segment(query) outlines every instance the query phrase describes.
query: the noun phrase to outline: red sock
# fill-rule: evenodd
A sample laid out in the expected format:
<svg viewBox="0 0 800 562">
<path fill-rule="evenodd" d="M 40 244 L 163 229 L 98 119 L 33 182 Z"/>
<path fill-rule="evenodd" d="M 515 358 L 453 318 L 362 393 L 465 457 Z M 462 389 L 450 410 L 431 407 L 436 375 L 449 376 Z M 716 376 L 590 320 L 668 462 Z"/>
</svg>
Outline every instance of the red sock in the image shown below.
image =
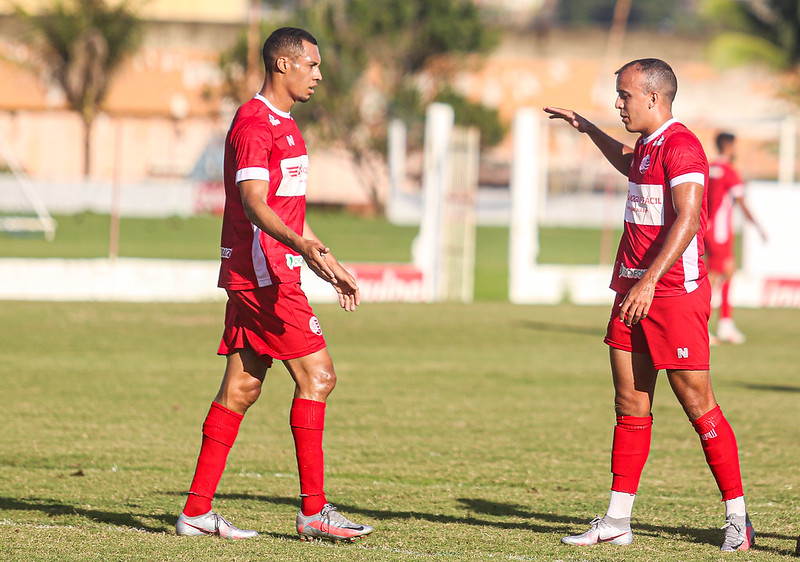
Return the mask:
<svg viewBox="0 0 800 562">
<path fill-rule="evenodd" d="M 700 437 L 707 462 L 722 494 L 722 499 L 727 500 L 743 496 L 743 492 L 738 455 L 738 448 L 733 430 L 725 418 L 719 406 L 716 407 L 691 423 Z"/>
<path fill-rule="evenodd" d="M 318 513 L 327 502 L 323 488 L 324 476 L 323 450 L 322 445 L 326 403 L 317 401 L 297 398 L 293 400 L 290 416 L 290 424 L 295 443 L 298 466 L 302 504 L 301 510 L 306 516 Z"/>
<path fill-rule="evenodd" d="M 235 441 L 243 416 L 226 408 L 213 401 L 203 426 L 203 439 L 195 473 L 185 507 L 183 511 L 186 516 L 193 517 L 207 513 L 211 508 L 211 502 L 225 467 L 228 454 Z"/>
<path fill-rule="evenodd" d="M 732 318 L 732 308 L 729 300 L 730 280 L 726 280 L 722 285 L 721 290 L 720 318 Z"/>
<path fill-rule="evenodd" d="M 646 417 L 618 416 L 614 432 L 612 451 L 611 469 L 613 476 L 611 490 L 632 494 L 637 493 L 640 478 L 648 456 L 650 448 L 652 428 L 652 415 Z"/>
</svg>

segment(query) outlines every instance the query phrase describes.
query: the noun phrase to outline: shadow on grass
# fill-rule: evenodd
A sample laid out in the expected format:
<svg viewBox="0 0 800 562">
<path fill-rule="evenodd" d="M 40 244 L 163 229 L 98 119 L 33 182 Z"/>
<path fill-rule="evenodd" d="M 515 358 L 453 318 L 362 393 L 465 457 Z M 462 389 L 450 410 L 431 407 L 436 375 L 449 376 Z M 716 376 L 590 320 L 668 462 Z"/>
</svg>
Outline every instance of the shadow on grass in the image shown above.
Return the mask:
<svg viewBox="0 0 800 562">
<path fill-rule="evenodd" d="M 460 498 L 456 500 L 468 513 L 462 516 L 437 514 L 411 510 L 407 511 L 366 509 L 344 504 L 337 504 L 343 513 L 349 516 L 354 514 L 371 519 L 365 522 L 371 524 L 377 521 L 412 519 L 445 524 L 458 524 L 493 527 L 502 529 L 526 531 L 545 534 L 570 534 L 584 531 L 588 523 L 588 517 L 575 517 L 550 513 L 540 513 L 516 504 L 496 502 L 479 498 Z M 659 526 L 647 524 L 634 519 L 634 531 L 636 535 L 660 538 L 667 536 L 684 537 L 690 542 L 708 545 L 718 550 L 722 540 L 722 531 L 716 528 L 697 528 L 686 526 Z M 253 500 L 270 504 L 295 507 L 299 504 L 295 498 L 240 494 L 218 494 L 217 497 L 236 501 Z M 786 549 L 760 546 L 757 542 L 753 550 L 783 555 L 793 554 L 796 537 L 771 533 L 760 533 L 756 532 L 758 536 L 790 541 L 792 545 Z M 294 535 L 264 532 L 265 535 L 283 539 L 295 539 Z M 492 518 L 522 518 L 524 522 L 496 520 Z M 379 523 L 375 531 L 380 532 Z"/>
<path fill-rule="evenodd" d="M 740 387 L 751 390 L 774 392 L 796 393 L 800 393 L 800 386 L 782 385 L 772 385 L 737 382 L 731 381 L 728 385 Z"/>
<path fill-rule="evenodd" d="M 407 511 L 366 509 L 338 503 L 345 514 L 357 514 L 378 521 L 405 519 L 416 519 L 434 523 L 484 526 L 546 534 L 567 534 L 582 532 L 587 524 L 587 518 L 535 512 L 517 504 L 503 503 L 477 498 L 460 498 L 456 501 L 469 513 L 463 516 L 437 514 L 411 510 Z M 49 499 L 22 499 L 0 497 L 0 510 L 11 511 L 38 511 L 50 516 L 68 515 L 75 514 L 99 523 L 131 528 L 157 534 L 164 534 L 167 530 L 146 525 L 141 519 L 153 519 L 161 521 L 170 528 L 175 524 L 178 515 L 164 514 L 140 514 L 107 512 L 75 506 Z M 722 536 L 718 529 L 696 528 L 685 526 L 654 526 L 634 520 L 634 534 L 655 537 L 667 535 L 684 536 L 692 542 L 718 547 Z M 253 494 L 217 494 L 216 498 L 237 501 L 254 501 L 283 506 L 298 507 L 297 498 L 268 496 Z M 757 536 L 790 541 L 791 547 L 784 549 L 754 545 L 754 550 L 787 556 L 793 554 L 795 537 L 771 533 L 758 533 Z M 294 534 L 259 531 L 262 535 L 285 540 L 293 540 L 297 538 Z M 525 518 L 524 522 L 500 521 L 490 518 L 512 518 Z M 168 495 L 185 495 L 177 492 Z"/>
<path fill-rule="evenodd" d="M 519 321 L 514 323 L 516 328 L 538 331 L 561 333 L 573 335 L 584 335 L 603 338 L 606 333 L 606 329 L 605 324 L 598 327 L 592 327 L 576 325 L 572 325 L 564 323 L 529 321 Z"/>
<path fill-rule="evenodd" d="M 77 515 L 99 523 L 131 528 L 153 533 L 163 534 L 166 529 L 146 525 L 139 517 L 143 518 L 161 520 L 165 525 L 173 526 L 177 518 L 170 515 L 119 513 L 89 509 L 49 499 L 37 498 L 23 499 L 0 497 L 0 510 L 37 511 L 51 517 L 56 517 L 62 515 Z"/>
</svg>

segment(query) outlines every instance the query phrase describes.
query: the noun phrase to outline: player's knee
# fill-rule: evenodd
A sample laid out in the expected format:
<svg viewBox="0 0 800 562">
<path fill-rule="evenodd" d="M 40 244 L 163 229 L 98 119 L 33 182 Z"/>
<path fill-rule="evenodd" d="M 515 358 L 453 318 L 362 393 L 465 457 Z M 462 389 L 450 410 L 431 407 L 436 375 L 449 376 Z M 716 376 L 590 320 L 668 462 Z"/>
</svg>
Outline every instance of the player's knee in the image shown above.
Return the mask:
<svg viewBox="0 0 800 562">
<path fill-rule="evenodd" d="M 312 383 L 315 388 L 316 392 L 320 393 L 329 394 L 334 388 L 337 381 L 337 377 L 333 368 L 322 368 L 315 370 L 312 374 Z"/>
<path fill-rule="evenodd" d="M 631 394 L 628 394 L 617 392 L 615 396 L 615 409 L 616 415 L 623 416 L 629 416 L 644 417 L 650 415 L 650 405 L 649 400 L 645 401 Z"/>
<path fill-rule="evenodd" d="M 257 385 L 255 381 L 250 381 L 229 387 L 227 394 L 227 399 L 233 410 L 245 411 L 257 401 L 261 392 L 261 387 L 260 380 Z"/>
</svg>

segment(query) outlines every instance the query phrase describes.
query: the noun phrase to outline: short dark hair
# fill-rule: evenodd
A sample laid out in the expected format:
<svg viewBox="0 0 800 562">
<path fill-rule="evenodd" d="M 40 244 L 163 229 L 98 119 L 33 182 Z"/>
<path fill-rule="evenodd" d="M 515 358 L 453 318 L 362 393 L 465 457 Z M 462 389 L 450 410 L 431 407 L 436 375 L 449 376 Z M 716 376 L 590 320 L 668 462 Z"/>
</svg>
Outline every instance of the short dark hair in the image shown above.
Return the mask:
<svg viewBox="0 0 800 562">
<path fill-rule="evenodd" d="M 733 143 L 736 137 L 733 133 L 725 132 L 720 132 L 716 137 L 715 141 L 718 152 L 723 152 L 724 148 L 730 144 Z"/>
<path fill-rule="evenodd" d="M 304 53 L 303 40 L 317 46 L 317 41 L 312 34 L 305 30 L 299 28 L 289 27 L 282 27 L 272 32 L 263 45 L 262 54 L 264 63 L 268 73 L 278 57 L 288 56 L 294 60 Z"/>
<path fill-rule="evenodd" d="M 628 63 L 615 72 L 616 76 L 620 74 L 628 68 L 634 67 L 640 71 L 645 77 L 645 86 L 649 92 L 657 92 L 666 97 L 671 104 L 674 100 L 677 92 L 677 79 L 675 74 L 670 65 L 661 59 L 652 58 L 636 59 Z"/>
</svg>

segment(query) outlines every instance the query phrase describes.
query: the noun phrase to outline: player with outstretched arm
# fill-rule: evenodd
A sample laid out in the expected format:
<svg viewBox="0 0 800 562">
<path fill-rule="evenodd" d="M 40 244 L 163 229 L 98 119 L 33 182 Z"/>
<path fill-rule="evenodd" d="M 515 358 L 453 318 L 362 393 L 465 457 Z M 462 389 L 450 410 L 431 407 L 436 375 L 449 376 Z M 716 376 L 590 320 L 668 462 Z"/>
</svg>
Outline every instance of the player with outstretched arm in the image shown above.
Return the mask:
<svg viewBox="0 0 800 562">
<path fill-rule="evenodd" d="M 617 293 L 604 340 L 610 347 L 610 361 L 615 394 L 616 423 L 613 434 L 611 465 L 613 475 L 609 505 L 604 517 L 593 519 L 587 532 L 562 538 L 563 543 L 583 546 L 606 542 L 621 545 L 633 542 L 630 518 L 640 478 L 650 450 L 653 399 L 658 370 L 665 369 L 670 385 L 700 439 L 704 454 L 724 500 L 726 520 L 722 551 L 749 550 L 755 536 L 746 510 L 735 435 L 716 401 L 710 380 L 708 323 L 711 291 L 703 259 L 707 206 L 708 163 L 702 147 L 696 136 L 672 116 L 672 105 L 677 89 L 677 80 L 671 67 L 660 59 L 639 59 L 628 63 L 616 71 L 616 107 L 627 130 L 640 135 L 632 148 L 618 141 L 572 110 L 553 107 L 543 108 L 551 119 L 563 119 L 578 131 L 587 134 L 610 163 L 628 179 L 629 189 L 625 211 L 624 230 L 614 265 L 611 288 Z"/>
</svg>

